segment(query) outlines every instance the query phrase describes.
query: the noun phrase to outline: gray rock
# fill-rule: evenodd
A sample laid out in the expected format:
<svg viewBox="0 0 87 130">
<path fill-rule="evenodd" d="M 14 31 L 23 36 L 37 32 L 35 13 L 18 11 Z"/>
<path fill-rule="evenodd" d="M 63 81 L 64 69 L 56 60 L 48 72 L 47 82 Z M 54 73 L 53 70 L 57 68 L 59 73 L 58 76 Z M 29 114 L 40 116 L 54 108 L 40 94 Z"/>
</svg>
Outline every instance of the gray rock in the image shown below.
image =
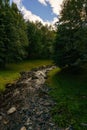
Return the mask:
<svg viewBox="0 0 87 130">
<path fill-rule="evenodd" d="M 27 128 L 30 130 L 33 130 L 33 128 L 31 127 Z"/>
<path fill-rule="evenodd" d="M 49 123 L 50 126 L 54 126 L 56 124 L 52 123 Z"/>
</svg>

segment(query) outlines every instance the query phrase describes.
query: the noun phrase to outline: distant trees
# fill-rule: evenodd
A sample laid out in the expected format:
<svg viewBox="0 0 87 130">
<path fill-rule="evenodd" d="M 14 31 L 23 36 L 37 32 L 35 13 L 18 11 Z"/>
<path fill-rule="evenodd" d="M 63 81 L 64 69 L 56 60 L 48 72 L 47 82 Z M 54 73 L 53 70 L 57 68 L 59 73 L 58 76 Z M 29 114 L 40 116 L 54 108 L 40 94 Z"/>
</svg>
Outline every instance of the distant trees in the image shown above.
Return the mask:
<svg viewBox="0 0 87 130">
<path fill-rule="evenodd" d="M 67 65 L 70 66 L 74 65 L 78 65 L 84 61 L 85 60 L 87 60 L 87 0 L 64 0 L 63 3 L 62 7 L 62 11 L 61 11 L 59 20 L 57 28 L 57 34 L 54 47 L 54 59 L 55 63 L 61 67 L 63 67 Z"/>
<path fill-rule="evenodd" d="M 36 59 L 38 58 L 43 59 L 47 59 L 52 57 L 53 51 L 53 44 L 55 36 L 55 31 L 51 30 L 49 26 L 45 25 L 45 26 L 41 23 L 37 21 L 36 23 L 30 22 L 28 20 L 27 25 L 27 31 L 29 43 L 29 45 L 27 49 L 28 53 L 28 58 L 32 59 Z"/>
<path fill-rule="evenodd" d="M 27 49 L 28 53 L 28 58 L 31 59 L 36 59 L 40 57 L 41 49 L 41 33 L 39 29 L 35 23 L 31 22 L 28 21 L 27 24 L 27 32 L 29 44 Z"/>
</svg>

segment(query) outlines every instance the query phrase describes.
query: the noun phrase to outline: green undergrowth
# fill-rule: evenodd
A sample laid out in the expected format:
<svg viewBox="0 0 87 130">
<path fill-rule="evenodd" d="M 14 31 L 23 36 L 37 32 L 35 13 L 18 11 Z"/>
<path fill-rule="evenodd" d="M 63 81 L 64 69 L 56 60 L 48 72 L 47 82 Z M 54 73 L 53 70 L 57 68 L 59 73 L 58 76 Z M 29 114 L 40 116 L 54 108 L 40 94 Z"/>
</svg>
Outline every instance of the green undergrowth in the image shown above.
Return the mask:
<svg viewBox="0 0 87 130">
<path fill-rule="evenodd" d="M 81 126 L 81 123 L 83 123 L 87 124 L 87 70 L 83 71 L 82 70 L 77 72 L 76 71 L 73 73 L 69 71 L 70 72 L 64 71 L 66 70 L 62 71 L 58 68 L 57 68 L 53 70 L 48 74 L 49 77 L 47 81 L 48 87 L 49 85 L 52 89 L 50 93 L 50 95 L 54 98 L 57 103 L 57 105 L 53 108 L 52 109 L 51 113 L 53 117 L 53 120 L 59 125 L 57 126 L 64 127 L 69 127 L 67 126 L 71 125 L 73 126 L 75 130 L 87 130 L 87 126 Z"/>
<path fill-rule="evenodd" d="M 5 84 L 14 82 L 14 81 L 18 79 L 20 75 L 19 72 L 24 71 L 28 71 L 32 69 L 33 68 L 38 67 L 44 65 L 48 65 L 52 64 L 52 61 L 48 60 L 30 60 L 32 61 L 27 61 L 19 63 L 11 64 L 6 65 L 6 68 L 2 70 L 0 70 L 0 91 L 4 91 L 5 89 Z"/>
</svg>

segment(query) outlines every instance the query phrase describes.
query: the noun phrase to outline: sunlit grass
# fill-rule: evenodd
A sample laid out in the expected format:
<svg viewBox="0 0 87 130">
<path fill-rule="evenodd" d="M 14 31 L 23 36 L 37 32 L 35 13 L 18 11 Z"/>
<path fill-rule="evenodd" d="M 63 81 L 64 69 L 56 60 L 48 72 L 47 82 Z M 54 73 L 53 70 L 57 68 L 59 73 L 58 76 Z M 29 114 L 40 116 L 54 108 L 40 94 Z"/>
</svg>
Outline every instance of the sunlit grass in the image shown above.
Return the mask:
<svg viewBox="0 0 87 130">
<path fill-rule="evenodd" d="M 84 123 L 86 123 L 87 125 L 87 73 L 86 69 L 85 71 L 80 73 L 76 73 L 72 74 L 73 73 L 60 72 L 60 69 L 58 68 L 48 73 L 49 77 L 47 81 L 48 84 L 51 88 L 52 86 L 52 91 L 50 93 L 51 96 L 56 100 L 57 104 L 52 110 L 51 113 L 53 117 L 53 120 L 59 125 L 57 126 L 64 127 L 69 127 L 67 126 L 71 125 L 77 130 L 86 130 L 87 128 L 87 127 L 83 127 L 79 124 Z"/>
<path fill-rule="evenodd" d="M 7 65 L 5 70 L 0 70 L 0 91 L 6 90 L 5 89 L 5 84 L 14 82 L 14 81 L 18 79 L 20 75 L 19 72 L 24 71 L 28 71 L 33 68 L 38 67 L 42 65 L 47 65 L 52 64 L 52 61 L 48 60 L 30 60 L 32 61 L 27 61 L 19 63 L 13 64 L 11 64 Z"/>
</svg>

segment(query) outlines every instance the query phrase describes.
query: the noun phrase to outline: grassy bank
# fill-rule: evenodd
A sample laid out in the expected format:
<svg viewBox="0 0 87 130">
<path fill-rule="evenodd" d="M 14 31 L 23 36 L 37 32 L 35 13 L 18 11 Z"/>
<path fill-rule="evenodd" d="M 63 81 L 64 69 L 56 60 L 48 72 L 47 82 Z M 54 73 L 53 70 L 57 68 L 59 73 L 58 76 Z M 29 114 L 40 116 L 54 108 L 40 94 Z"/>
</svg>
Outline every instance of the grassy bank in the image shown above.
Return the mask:
<svg viewBox="0 0 87 130">
<path fill-rule="evenodd" d="M 53 117 L 53 120 L 61 127 L 69 127 L 67 126 L 71 125 L 73 126 L 75 130 L 87 130 L 87 126 L 81 126 L 81 123 L 83 123 L 87 124 L 87 70 L 83 71 L 85 72 L 77 73 L 73 73 L 73 74 L 65 72 L 61 72 L 59 68 L 58 68 L 48 73 L 49 77 L 47 81 L 48 84 L 51 88 L 52 86 L 52 91 L 50 93 L 51 96 L 56 100 L 57 104 L 52 110 L 51 113 Z"/>
<path fill-rule="evenodd" d="M 47 65 L 52 64 L 52 61 L 46 60 L 30 60 L 32 61 L 27 61 L 15 64 L 10 64 L 6 66 L 6 69 L 2 70 L 0 70 L 0 91 L 6 90 L 5 89 L 5 84 L 14 82 L 14 79 L 15 81 L 18 77 L 19 79 L 20 74 L 19 76 L 19 72 L 24 71 L 28 71 L 33 68 L 38 67 L 42 65 Z"/>
</svg>

